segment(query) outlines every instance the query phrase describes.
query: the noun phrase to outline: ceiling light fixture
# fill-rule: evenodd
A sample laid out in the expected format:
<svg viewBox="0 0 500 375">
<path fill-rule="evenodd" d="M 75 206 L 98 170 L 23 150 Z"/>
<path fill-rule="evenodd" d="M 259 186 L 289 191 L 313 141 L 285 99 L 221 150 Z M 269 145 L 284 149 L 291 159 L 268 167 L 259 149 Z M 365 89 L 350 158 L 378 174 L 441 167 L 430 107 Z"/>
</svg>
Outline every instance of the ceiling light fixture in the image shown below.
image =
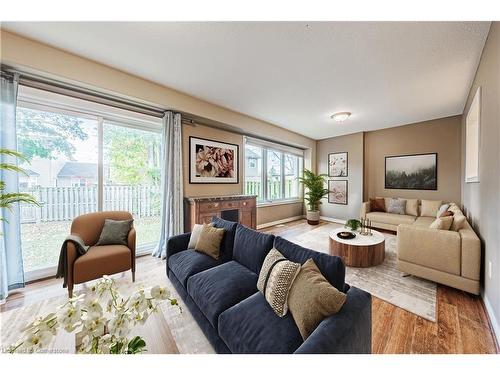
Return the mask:
<svg viewBox="0 0 500 375">
<path fill-rule="evenodd" d="M 330 116 L 334 121 L 338 122 L 342 122 L 346 120 L 351 116 L 351 112 L 339 112 Z"/>
</svg>

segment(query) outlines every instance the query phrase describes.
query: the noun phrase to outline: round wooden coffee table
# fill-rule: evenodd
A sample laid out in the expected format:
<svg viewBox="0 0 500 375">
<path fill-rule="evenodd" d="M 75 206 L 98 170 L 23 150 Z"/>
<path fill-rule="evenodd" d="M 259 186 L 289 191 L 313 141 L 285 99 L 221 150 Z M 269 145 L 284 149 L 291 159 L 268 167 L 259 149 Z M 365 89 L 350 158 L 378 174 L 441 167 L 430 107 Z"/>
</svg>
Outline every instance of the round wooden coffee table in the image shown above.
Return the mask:
<svg viewBox="0 0 500 375">
<path fill-rule="evenodd" d="M 337 232 L 346 231 L 346 228 L 338 228 L 330 233 L 329 248 L 330 254 L 338 256 L 342 258 L 346 266 L 363 268 L 375 266 L 383 263 L 385 256 L 385 237 L 379 232 L 372 229 L 372 235 L 363 235 L 356 233 L 356 237 L 352 239 L 342 239 L 337 236 Z"/>
</svg>

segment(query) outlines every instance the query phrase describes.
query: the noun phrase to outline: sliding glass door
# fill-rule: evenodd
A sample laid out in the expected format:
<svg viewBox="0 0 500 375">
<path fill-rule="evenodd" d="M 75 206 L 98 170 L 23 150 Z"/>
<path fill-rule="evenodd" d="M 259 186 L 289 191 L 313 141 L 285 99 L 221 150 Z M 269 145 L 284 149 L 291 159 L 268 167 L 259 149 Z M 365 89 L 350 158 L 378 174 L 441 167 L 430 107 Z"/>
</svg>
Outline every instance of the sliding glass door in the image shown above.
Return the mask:
<svg viewBox="0 0 500 375">
<path fill-rule="evenodd" d="M 17 106 L 17 117 L 18 149 L 29 161 L 21 165 L 28 174 L 19 176 L 19 190 L 35 196 L 41 207 L 23 204 L 20 208 L 21 216 L 21 234 L 24 268 L 27 272 L 54 267 L 57 263 L 60 248 L 64 239 L 69 233 L 71 220 L 78 215 L 97 210 L 98 156 L 98 120 L 67 114 L 46 109 L 42 110 Z"/>
<path fill-rule="evenodd" d="M 134 216 L 134 223 L 137 233 L 137 243 L 138 251 L 148 249 L 159 241 L 160 228 L 160 161 L 161 133 L 131 128 L 105 122 L 103 135 L 104 149 L 103 172 L 104 176 L 103 199 L 103 210 L 125 210 L 131 212 Z"/>
<path fill-rule="evenodd" d="M 34 195 L 41 206 L 21 204 L 21 240 L 25 272 L 27 280 L 53 275 L 55 271 L 62 242 L 69 233 L 72 220 L 78 215 L 104 210 L 125 210 L 133 213 L 137 236 L 137 253 L 150 252 L 159 239 L 160 223 L 160 163 L 161 123 L 144 123 L 135 119 L 129 121 L 123 117 L 103 116 L 102 107 L 99 113 L 93 113 L 91 109 L 85 107 L 86 102 L 81 101 L 79 110 L 65 108 L 64 102 L 55 106 L 21 100 L 18 104 L 17 115 L 18 150 L 26 156 L 27 162 L 21 165 L 28 173 L 19 177 L 19 190 Z"/>
</svg>

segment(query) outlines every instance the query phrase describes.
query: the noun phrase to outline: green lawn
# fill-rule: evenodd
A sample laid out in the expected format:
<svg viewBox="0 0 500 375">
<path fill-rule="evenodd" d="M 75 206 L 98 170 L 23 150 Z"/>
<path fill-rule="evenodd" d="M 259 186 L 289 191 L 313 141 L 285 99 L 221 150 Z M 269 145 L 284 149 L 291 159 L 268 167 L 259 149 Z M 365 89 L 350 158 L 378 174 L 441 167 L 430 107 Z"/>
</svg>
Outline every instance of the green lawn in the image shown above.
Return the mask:
<svg viewBox="0 0 500 375">
<path fill-rule="evenodd" d="M 21 224 L 21 232 L 24 267 L 25 271 L 29 271 L 33 270 L 57 265 L 61 245 L 70 230 L 71 221 L 64 221 L 62 222 L 47 222 L 36 224 Z M 134 226 L 137 232 L 137 246 L 145 244 L 154 243 L 159 239 L 160 227 L 160 217 L 152 217 L 150 218 L 139 218 L 134 220 Z"/>
</svg>

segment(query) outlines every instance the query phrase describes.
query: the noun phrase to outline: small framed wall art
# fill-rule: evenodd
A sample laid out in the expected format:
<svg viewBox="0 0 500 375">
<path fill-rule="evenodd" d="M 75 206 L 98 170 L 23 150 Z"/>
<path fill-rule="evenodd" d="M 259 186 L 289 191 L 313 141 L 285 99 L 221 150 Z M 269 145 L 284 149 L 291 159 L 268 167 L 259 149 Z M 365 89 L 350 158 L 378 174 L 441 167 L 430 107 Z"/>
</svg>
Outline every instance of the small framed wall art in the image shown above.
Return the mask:
<svg viewBox="0 0 500 375">
<path fill-rule="evenodd" d="M 348 152 L 339 152 L 337 153 L 328 153 L 328 173 L 329 177 L 348 177 Z"/>
<path fill-rule="evenodd" d="M 348 180 L 328 180 L 328 191 L 329 189 L 328 198 L 328 203 L 346 205 L 348 204 Z"/>
</svg>

